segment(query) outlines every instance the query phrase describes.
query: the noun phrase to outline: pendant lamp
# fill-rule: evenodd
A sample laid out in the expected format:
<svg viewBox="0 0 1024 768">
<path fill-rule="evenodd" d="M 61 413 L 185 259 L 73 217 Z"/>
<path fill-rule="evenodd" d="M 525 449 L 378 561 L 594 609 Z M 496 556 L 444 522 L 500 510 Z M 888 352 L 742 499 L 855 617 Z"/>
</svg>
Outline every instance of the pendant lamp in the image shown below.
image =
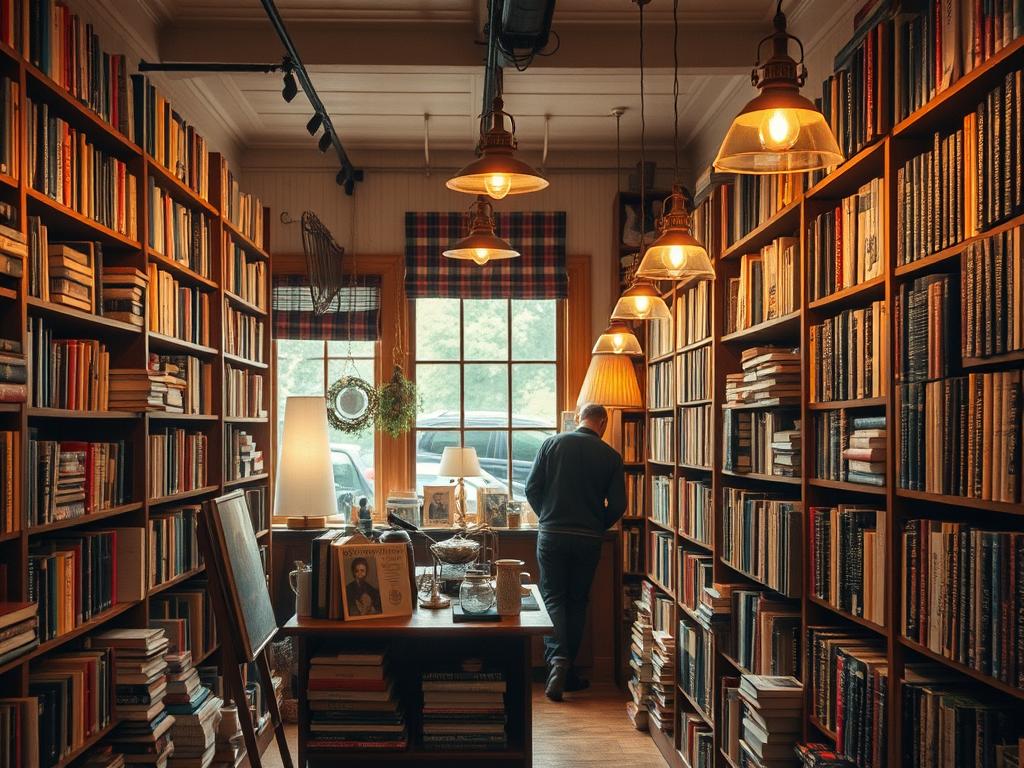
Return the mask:
<svg viewBox="0 0 1024 768">
<path fill-rule="evenodd" d="M 620 296 L 611 314 L 611 319 L 625 321 L 671 320 L 671 313 L 654 284 L 648 280 L 638 279 Z"/>
<path fill-rule="evenodd" d="M 513 154 L 517 146 L 514 118 L 504 111 L 502 97 L 496 96 L 490 112 L 481 117 L 481 128 L 486 124 L 487 118 L 491 118 L 490 130 L 482 130 L 479 145 L 481 156 L 461 169 L 455 176 L 446 182 L 447 188 L 460 192 L 477 195 L 485 194 L 494 199 L 501 199 L 510 194 L 521 194 L 539 191 L 548 187 L 550 183 L 528 164 L 515 158 Z M 505 117 L 510 121 L 512 131 L 505 130 Z"/>
<path fill-rule="evenodd" d="M 642 355 L 642 350 L 636 336 L 627 324 L 620 322 L 612 322 L 599 337 L 592 350 L 592 354 L 612 354 L 636 356 Z"/>
<path fill-rule="evenodd" d="M 628 356 L 609 354 L 594 354 L 591 359 L 577 401 L 578 409 L 589 403 L 601 404 L 607 408 L 642 408 L 643 401 L 633 362 Z"/>
<path fill-rule="evenodd" d="M 495 230 L 492 206 L 484 195 L 478 195 L 476 201 L 470 210 L 470 233 L 442 253 L 446 257 L 456 259 L 471 260 L 481 266 L 492 260 L 516 258 L 520 255 L 508 242 L 496 235 Z"/>
<path fill-rule="evenodd" d="M 799 93 L 807 78 L 802 41 L 786 32 L 786 19 L 779 1 L 774 21 L 774 32 L 760 41 L 751 81 L 762 92 L 747 104 L 732 122 L 714 162 L 715 170 L 743 174 L 773 174 L 805 172 L 837 165 L 845 159 L 822 112 L 808 99 Z M 772 43 L 772 56 L 760 65 L 760 48 L 769 39 Z M 789 40 L 794 40 L 800 48 L 800 63 L 796 62 L 788 53 Z"/>
</svg>

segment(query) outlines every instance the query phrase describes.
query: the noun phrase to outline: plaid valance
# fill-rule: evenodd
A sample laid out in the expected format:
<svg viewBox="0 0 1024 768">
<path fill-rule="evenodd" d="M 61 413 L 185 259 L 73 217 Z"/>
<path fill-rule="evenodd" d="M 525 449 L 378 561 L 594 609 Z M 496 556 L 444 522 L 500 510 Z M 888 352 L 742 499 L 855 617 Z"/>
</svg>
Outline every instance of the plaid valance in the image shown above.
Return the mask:
<svg viewBox="0 0 1024 768">
<path fill-rule="evenodd" d="M 475 262 L 445 258 L 442 252 L 466 234 L 466 214 L 462 212 L 406 212 L 406 268 L 405 287 L 408 298 L 460 298 L 481 299 L 504 298 L 529 299 L 554 299 L 567 297 L 566 252 L 566 216 L 564 212 L 499 212 L 495 214 L 496 233 L 521 253 L 519 258 L 496 261 L 479 267 Z"/>
<path fill-rule="evenodd" d="M 274 339 L 375 341 L 379 339 L 380 280 L 378 276 L 361 276 L 341 289 L 330 310 L 322 315 L 314 314 L 308 276 L 303 275 L 273 275 L 273 327 Z"/>
</svg>

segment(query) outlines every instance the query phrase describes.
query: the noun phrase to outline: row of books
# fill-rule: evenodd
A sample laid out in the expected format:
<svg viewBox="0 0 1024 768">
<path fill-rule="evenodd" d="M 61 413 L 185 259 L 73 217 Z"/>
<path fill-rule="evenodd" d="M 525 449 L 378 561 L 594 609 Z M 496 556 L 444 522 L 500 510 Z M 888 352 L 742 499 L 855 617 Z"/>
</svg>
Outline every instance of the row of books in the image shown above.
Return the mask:
<svg viewBox="0 0 1024 768">
<path fill-rule="evenodd" d="M 258 363 L 265 362 L 263 347 L 265 325 L 264 320 L 230 306 L 226 306 L 224 313 L 224 352 Z"/>
<path fill-rule="evenodd" d="M 714 701 L 715 634 L 689 618 L 685 617 L 678 623 L 678 634 L 676 638 L 679 655 L 678 672 L 678 683 L 698 710 L 709 720 Z"/>
<path fill-rule="evenodd" d="M 947 274 L 933 274 L 900 284 L 896 294 L 895 336 L 897 344 L 895 371 L 902 382 L 918 382 L 937 379 L 949 375 L 956 364 L 955 355 L 955 327 L 954 300 L 956 288 L 955 276 Z M 978 305 L 971 305 L 966 312 L 975 313 Z"/>
<path fill-rule="evenodd" d="M 647 407 L 651 409 L 657 409 L 672 408 L 674 399 L 673 375 L 675 366 L 674 360 L 667 360 L 648 365 L 647 389 Z"/>
<path fill-rule="evenodd" d="M 150 587 L 158 585 L 198 568 L 202 562 L 198 547 L 197 532 L 198 521 L 201 508 L 197 505 L 190 505 L 181 508 L 162 511 L 154 511 L 149 517 L 149 538 L 148 583 Z"/>
<path fill-rule="evenodd" d="M 702 243 L 713 259 L 717 259 L 730 242 L 732 191 L 733 174 L 720 174 L 708 165 L 695 184 L 695 207 L 691 215 L 691 231 L 698 241 Z M 710 302 L 706 305 L 710 310 Z"/>
<path fill-rule="evenodd" d="M 759 403 L 766 405 L 777 405 L 798 404 L 800 397 L 800 375 L 801 366 L 799 349 L 773 346 L 763 346 L 744 349 L 740 356 L 741 372 L 726 374 L 725 389 L 725 401 L 730 404 Z"/>
<path fill-rule="evenodd" d="M 672 477 L 668 475 L 653 474 L 651 478 L 651 518 L 662 525 L 674 529 L 672 494 Z"/>
<path fill-rule="evenodd" d="M 1024 301 L 1021 296 L 1024 283 L 1024 266 L 1021 245 L 1021 227 L 1017 227 L 968 244 L 961 256 L 961 350 L 964 358 L 986 358 L 1024 349 Z"/>
<path fill-rule="evenodd" d="M 901 386 L 900 391 L 899 486 L 906 489 L 1004 502 L 1020 501 L 1021 371 L 1000 371 Z"/>
<path fill-rule="evenodd" d="M 713 369 L 712 364 L 711 347 L 706 345 L 680 353 L 678 360 L 678 403 L 683 404 L 711 399 Z"/>
<path fill-rule="evenodd" d="M 223 214 L 232 224 L 239 231 L 259 248 L 263 248 L 264 226 L 264 210 L 260 199 L 253 194 L 242 192 L 238 181 L 225 163 L 221 170 L 221 187 L 223 198 L 219 206 Z"/>
<path fill-rule="evenodd" d="M 813 428 L 816 446 L 814 476 L 820 479 L 869 485 L 881 487 L 885 485 L 886 439 L 886 425 L 885 416 L 850 416 L 844 408 L 814 414 Z"/>
<path fill-rule="evenodd" d="M 186 414 L 211 414 L 213 410 L 213 365 L 193 355 L 173 355 L 150 353 L 148 370 L 156 375 L 172 377 L 183 383 L 183 393 L 182 412 Z"/>
<path fill-rule="evenodd" d="M 231 418 L 266 418 L 267 410 L 264 400 L 264 375 L 247 369 L 237 368 L 229 364 L 225 368 L 224 385 L 224 398 L 225 416 Z"/>
<path fill-rule="evenodd" d="M 624 513 L 624 517 L 634 519 L 643 517 L 645 508 L 645 490 L 646 480 L 644 474 L 641 472 L 625 472 L 626 504 L 626 509 Z"/>
<path fill-rule="evenodd" d="M 886 512 L 874 508 L 851 505 L 842 505 L 835 507 L 809 507 L 811 543 L 810 554 L 813 565 L 813 588 L 815 596 L 842 611 L 868 620 L 879 626 L 886 626 L 885 612 Z"/>
<path fill-rule="evenodd" d="M 795 675 L 799 673 L 801 657 L 801 633 L 799 604 L 771 596 L 767 591 L 736 584 L 729 585 L 721 584 L 716 586 L 716 591 L 731 602 L 728 633 L 723 635 L 723 639 L 733 658 L 745 671 L 769 675 Z"/>
<path fill-rule="evenodd" d="M 802 571 L 802 506 L 800 502 L 772 498 L 763 493 L 734 488 L 723 488 L 722 527 L 723 539 L 719 554 L 723 562 L 785 596 L 797 598 L 801 593 Z"/>
<path fill-rule="evenodd" d="M 102 312 L 105 317 L 127 323 L 141 329 L 145 324 L 146 290 L 148 286 L 148 275 L 135 267 L 114 267 L 108 266 L 103 268 L 100 284 L 102 301 Z"/>
<path fill-rule="evenodd" d="M 262 474 L 266 471 L 264 464 L 263 451 L 258 448 L 253 435 L 233 425 L 228 424 L 225 431 L 225 441 L 227 449 L 225 453 L 225 479 L 229 481 L 241 479 Z"/>
<path fill-rule="evenodd" d="M 726 220 L 729 224 L 729 243 L 735 243 L 777 212 L 791 203 L 804 191 L 806 177 L 802 174 L 774 174 L 770 175 L 737 175 L 729 187 L 731 193 L 730 210 Z"/>
<path fill-rule="evenodd" d="M 682 407 L 679 411 L 679 433 L 680 445 L 679 462 L 688 466 L 703 467 L 710 467 L 712 462 L 712 408 L 710 404 Z"/>
<path fill-rule="evenodd" d="M 812 370 L 809 385 L 811 402 L 824 402 L 884 397 L 886 393 L 886 380 L 890 374 L 887 353 L 889 328 L 885 300 L 878 300 L 863 308 L 844 310 L 819 324 L 810 324 L 808 345 Z"/>
<path fill-rule="evenodd" d="M 507 683 L 505 672 L 487 665 L 478 671 L 473 664 L 463 664 L 461 669 L 423 671 L 419 677 L 423 703 L 421 725 L 424 748 L 430 750 L 457 751 L 484 751 L 503 750 L 508 747 L 506 699 Z"/>
<path fill-rule="evenodd" d="M 151 623 L 179 619 L 183 621 L 184 649 L 188 650 L 194 659 L 205 658 L 217 645 L 218 639 L 212 603 L 209 596 L 209 583 L 199 579 L 188 580 L 187 585 L 176 586 L 152 596 L 149 600 L 149 615 Z"/>
<path fill-rule="evenodd" d="M 666 355 L 673 351 L 673 333 L 674 327 L 671 319 L 657 319 L 647 323 L 647 334 L 646 343 L 648 360 Z"/>
<path fill-rule="evenodd" d="M 684 757 L 686 764 L 692 768 L 713 768 L 715 764 L 714 731 L 699 714 L 680 709 L 679 714 L 680 752 Z"/>
<path fill-rule="evenodd" d="M 648 569 L 654 580 L 664 587 L 671 589 L 674 582 L 674 572 L 675 546 L 673 534 L 658 530 L 653 530 L 650 535 L 650 544 Z"/>
<path fill-rule="evenodd" d="M 643 572 L 643 529 L 636 526 L 624 526 L 622 535 L 623 557 L 622 566 L 625 573 L 632 574 L 639 574 Z"/>
<path fill-rule="evenodd" d="M 29 295 L 54 303 L 72 307 L 90 313 L 103 313 L 102 282 L 96 280 L 104 274 L 102 266 L 102 245 L 96 242 L 84 241 L 59 243 L 50 241 L 47 228 L 38 217 L 29 217 L 28 260 L 28 289 Z"/>
<path fill-rule="evenodd" d="M 660 631 L 653 634 L 654 641 L 651 651 L 651 677 L 648 716 L 649 724 L 666 734 L 672 735 L 674 726 L 675 686 L 675 660 L 676 652 L 674 639 L 668 632 Z"/>
<path fill-rule="evenodd" d="M 834 209 L 826 210 L 811 221 L 807 230 L 809 299 L 813 301 L 881 276 L 886 262 L 885 234 L 882 221 L 884 205 L 883 179 L 875 178 L 860 187 L 855 194 L 838 201 Z"/>
<path fill-rule="evenodd" d="M 713 533 L 713 504 L 711 483 L 705 480 L 696 481 L 679 477 L 678 488 L 679 510 L 678 514 L 679 532 L 702 544 L 710 546 Z"/>
<path fill-rule="evenodd" d="M 20 453 L 20 433 L 10 430 L 0 430 L 0 532 L 7 533 L 18 531 L 23 527 L 23 517 L 20 504 L 15 502 L 15 472 L 21 472 Z"/>
<path fill-rule="evenodd" d="M 211 297 L 207 291 L 180 283 L 170 272 L 158 268 L 156 264 L 150 263 L 148 267 L 149 283 L 148 330 L 202 346 L 209 346 L 212 338 L 211 329 Z"/>
<path fill-rule="evenodd" d="M 0 144 L 0 172 L 16 179 L 20 178 L 21 134 L 21 108 L 20 85 L 18 81 L 5 76 L 0 76 Z"/>
<path fill-rule="evenodd" d="M 901 610 L 901 633 L 905 636 L 934 652 L 1015 687 L 1024 687 L 1024 534 L 980 529 L 964 523 L 916 519 L 905 522 L 900 537 L 903 583 Z"/>
<path fill-rule="evenodd" d="M 203 488 L 209 483 L 208 464 L 210 457 L 208 436 L 201 432 L 189 432 L 182 428 L 169 427 L 149 435 L 149 464 L 147 472 L 149 498 L 160 498 Z"/>
<path fill-rule="evenodd" d="M 233 241 L 228 234 L 225 234 L 223 248 L 225 272 L 224 286 L 226 290 L 262 310 L 266 309 L 267 277 L 266 263 L 261 260 L 251 260 L 247 257 L 246 252 Z"/>
<path fill-rule="evenodd" d="M 110 354 L 105 344 L 95 339 L 54 339 L 52 329 L 40 318 L 32 318 L 29 323 L 28 336 L 33 385 L 31 389 L 30 404 L 35 407 L 86 411 L 108 411 L 110 395 Z"/>
<path fill-rule="evenodd" d="M 713 283 L 709 281 L 700 281 L 680 291 L 677 298 L 675 308 L 676 327 L 679 331 L 676 345 L 681 348 L 709 339 L 711 335 L 712 293 Z"/>
<path fill-rule="evenodd" d="M 677 599 L 691 611 L 696 613 L 699 606 L 699 599 L 705 587 L 713 585 L 713 563 L 714 559 L 712 555 L 693 550 L 684 545 L 677 548 L 678 562 L 677 571 L 679 575 L 679 580 L 675 590 Z"/>
<path fill-rule="evenodd" d="M 621 451 L 624 463 L 636 463 L 644 461 L 645 455 L 643 446 L 645 426 L 643 420 L 635 419 L 622 419 L 621 424 Z"/>
<path fill-rule="evenodd" d="M 28 124 L 33 138 L 28 144 L 28 166 L 32 171 L 32 187 L 55 201 L 100 224 L 133 240 L 137 240 L 137 179 L 128 169 L 125 162 L 99 149 L 91 143 L 86 135 L 50 112 L 47 104 L 29 100 Z"/>
<path fill-rule="evenodd" d="M 745 410 L 726 409 L 723 414 L 723 470 L 738 474 L 752 473 L 782 477 L 797 477 L 801 476 L 800 420 L 796 418 L 797 412 L 788 408 Z"/>
<path fill-rule="evenodd" d="M 31 602 L 2 602 L 0 606 L 0 663 L 6 663 L 37 647 L 39 642 L 38 625 L 38 604 Z M 4 728 L 5 734 L 10 737 L 10 728 Z M 11 725 L 12 721 L 6 719 L 5 724 Z M 0 756 L 4 750 L 0 748 Z"/>
<path fill-rule="evenodd" d="M 794 237 L 778 237 L 759 252 L 740 256 L 739 277 L 729 279 L 727 286 L 727 301 L 726 334 L 741 330 L 791 314 L 798 308 L 800 300 L 799 283 L 799 240 Z"/>
<path fill-rule="evenodd" d="M 126 504 L 131 501 L 131 456 L 124 441 L 106 442 L 62 441 L 40 440 L 33 434 L 28 443 L 28 526 L 34 526 L 79 517 Z"/>
<path fill-rule="evenodd" d="M 149 183 L 148 245 L 155 252 L 184 266 L 205 278 L 212 278 L 212 252 L 210 219 L 205 212 L 195 210 L 178 202 L 167 192 L 156 184 L 155 179 L 151 177 Z"/>
<path fill-rule="evenodd" d="M 663 463 L 673 463 L 673 434 L 674 420 L 672 416 L 650 417 L 649 424 L 649 458 L 653 461 Z"/>
</svg>

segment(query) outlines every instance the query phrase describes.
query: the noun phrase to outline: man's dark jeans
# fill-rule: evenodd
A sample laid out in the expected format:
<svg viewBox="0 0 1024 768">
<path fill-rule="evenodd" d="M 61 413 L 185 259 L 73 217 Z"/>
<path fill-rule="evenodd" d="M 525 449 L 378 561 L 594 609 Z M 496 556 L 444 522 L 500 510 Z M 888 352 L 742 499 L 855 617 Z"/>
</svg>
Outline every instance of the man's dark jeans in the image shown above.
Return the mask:
<svg viewBox="0 0 1024 768">
<path fill-rule="evenodd" d="M 540 531 L 537 542 L 537 556 L 540 568 L 540 590 L 554 627 L 554 634 L 545 637 L 545 659 L 550 664 L 557 660 L 561 663 L 574 664 L 582 641 L 591 586 L 601 554 L 602 538 Z"/>
</svg>

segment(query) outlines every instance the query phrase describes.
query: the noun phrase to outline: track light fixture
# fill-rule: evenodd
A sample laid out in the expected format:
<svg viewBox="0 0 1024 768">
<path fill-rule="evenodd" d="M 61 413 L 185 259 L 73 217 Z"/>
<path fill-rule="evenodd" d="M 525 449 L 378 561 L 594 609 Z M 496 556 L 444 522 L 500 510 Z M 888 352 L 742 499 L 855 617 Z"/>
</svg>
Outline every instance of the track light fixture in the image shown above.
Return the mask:
<svg viewBox="0 0 1024 768">
<path fill-rule="evenodd" d="M 294 75 L 292 71 L 293 67 L 291 60 L 286 58 L 284 65 L 284 69 L 282 95 L 285 101 L 289 103 L 293 101 L 298 92 L 298 86 Z"/>
<path fill-rule="evenodd" d="M 329 133 L 325 132 L 321 137 L 318 143 L 318 148 L 321 153 L 326 153 L 329 148 L 331 147 L 332 141 L 331 137 Z"/>
<path fill-rule="evenodd" d="M 322 126 L 323 121 L 321 116 L 319 113 L 315 113 L 307 123 L 306 129 L 311 136 L 315 136 Z"/>
</svg>

